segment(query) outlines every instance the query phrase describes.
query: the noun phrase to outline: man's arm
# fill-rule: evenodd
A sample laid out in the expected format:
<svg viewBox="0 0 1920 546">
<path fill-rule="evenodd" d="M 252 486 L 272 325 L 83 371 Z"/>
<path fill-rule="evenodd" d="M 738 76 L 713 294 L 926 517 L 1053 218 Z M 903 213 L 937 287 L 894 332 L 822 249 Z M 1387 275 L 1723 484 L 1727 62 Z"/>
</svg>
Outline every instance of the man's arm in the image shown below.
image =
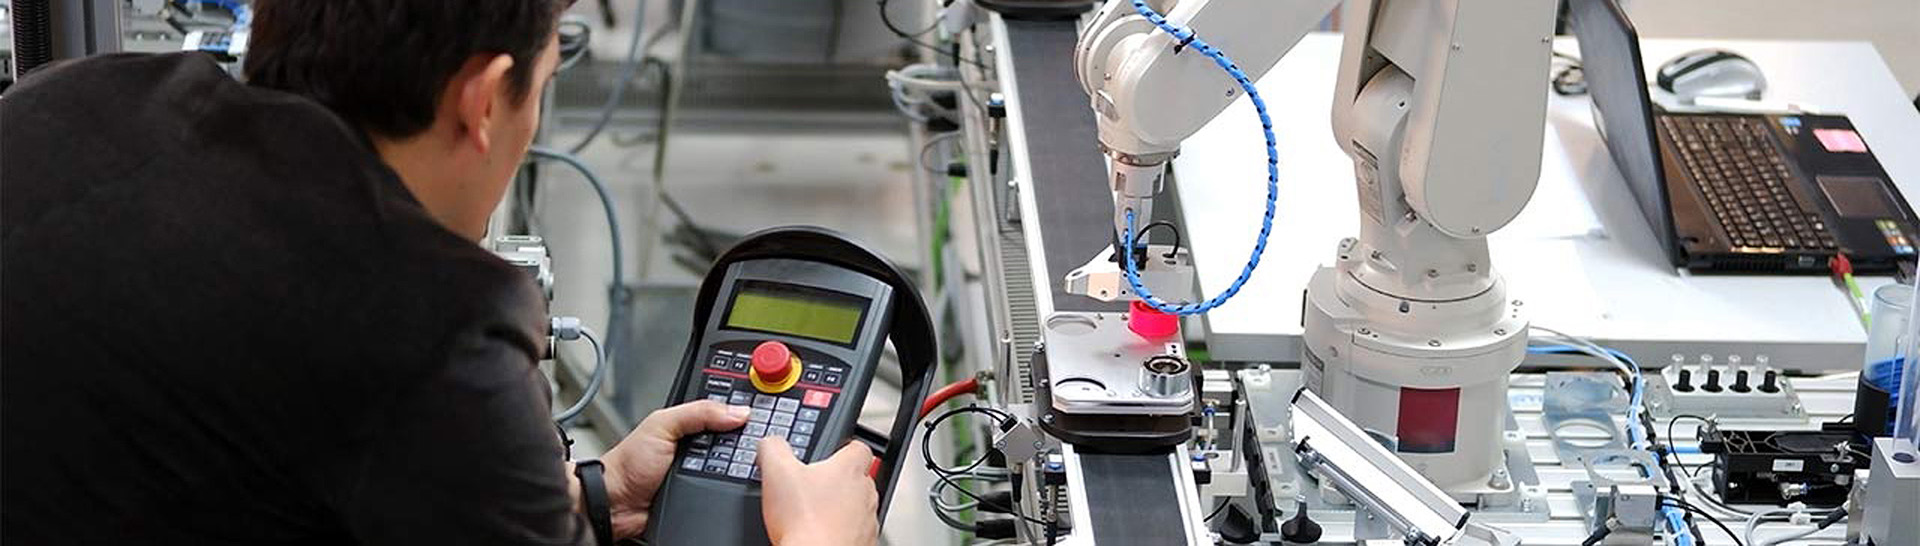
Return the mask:
<svg viewBox="0 0 1920 546">
<path fill-rule="evenodd" d="M 343 473 L 335 506 L 353 535 L 366 544 L 592 544 L 591 533 L 568 494 L 572 483 L 549 411 L 549 396 L 529 350 L 505 335 L 476 331 L 455 336 L 446 350 L 447 365 L 417 386 L 405 388 L 364 451 L 364 458 Z"/>
</svg>

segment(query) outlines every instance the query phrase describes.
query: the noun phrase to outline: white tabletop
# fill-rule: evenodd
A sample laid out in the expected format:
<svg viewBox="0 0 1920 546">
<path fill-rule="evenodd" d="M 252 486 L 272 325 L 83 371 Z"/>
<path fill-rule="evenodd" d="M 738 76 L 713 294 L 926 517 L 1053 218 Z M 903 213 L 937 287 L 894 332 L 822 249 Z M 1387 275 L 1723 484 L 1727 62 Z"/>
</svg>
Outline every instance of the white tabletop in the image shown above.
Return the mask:
<svg viewBox="0 0 1920 546">
<path fill-rule="evenodd" d="M 1865 334 L 1847 300 L 1827 277 L 1695 276 L 1671 267 L 1596 134 L 1586 98 L 1551 96 L 1539 186 L 1530 204 L 1511 225 L 1491 237 L 1494 261 L 1534 323 L 1602 340 L 1651 365 L 1664 364 L 1672 354 L 1769 355 L 1776 365 L 1806 369 L 1858 368 Z M 1351 162 L 1333 141 L 1329 113 L 1341 41 L 1337 34 L 1310 34 L 1258 83 L 1274 119 L 1280 150 L 1280 194 L 1275 228 L 1259 270 L 1235 299 L 1206 315 L 1207 343 L 1214 359 L 1253 361 L 1298 360 L 1303 291 L 1314 269 L 1332 263 L 1336 241 L 1357 234 L 1357 209 Z M 1920 189 L 1920 117 L 1871 45 L 1863 42 L 1715 41 L 1643 39 L 1643 55 L 1650 67 L 1683 52 L 1708 46 L 1730 48 L 1755 60 L 1770 83 L 1768 98 L 1809 105 L 1823 112 L 1847 114 L 1910 203 Z M 1187 232 L 1205 294 L 1220 292 L 1240 272 L 1257 231 L 1264 192 L 1264 151 L 1256 119 L 1244 98 L 1185 142 L 1173 168 Z M 1868 293 L 1891 278 L 1861 278 Z M 1556 48 L 1578 53 L 1567 41 Z"/>
</svg>

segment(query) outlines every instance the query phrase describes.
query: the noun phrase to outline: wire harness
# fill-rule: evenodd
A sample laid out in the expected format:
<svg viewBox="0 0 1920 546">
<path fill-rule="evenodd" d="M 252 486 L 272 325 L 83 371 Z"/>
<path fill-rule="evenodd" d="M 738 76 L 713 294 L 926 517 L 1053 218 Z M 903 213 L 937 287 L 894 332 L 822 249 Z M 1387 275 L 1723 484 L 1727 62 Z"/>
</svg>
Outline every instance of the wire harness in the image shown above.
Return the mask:
<svg viewBox="0 0 1920 546">
<path fill-rule="evenodd" d="M 1175 54 L 1188 47 L 1212 60 L 1245 92 L 1259 117 L 1264 135 L 1267 158 L 1267 197 L 1260 230 L 1247 262 L 1237 278 L 1218 295 L 1199 303 L 1170 303 L 1155 297 L 1141 281 L 1136 261 L 1128 256 L 1139 238 L 1135 232 L 1135 212 L 1130 209 L 1125 211 L 1123 246 L 1130 251 L 1121 253 L 1125 276 L 1130 287 L 1142 302 L 1159 312 L 1182 316 L 1201 314 L 1220 306 L 1240 291 L 1258 266 L 1271 231 L 1277 203 L 1278 162 L 1276 138 L 1266 104 L 1246 73 L 1218 49 L 1196 35 L 1192 29 L 1172 23 L 1155 11 L 1143 0 L 1131 0 L 1135 11 L 1179 42 L 1175 46 Z"/>
</svg>

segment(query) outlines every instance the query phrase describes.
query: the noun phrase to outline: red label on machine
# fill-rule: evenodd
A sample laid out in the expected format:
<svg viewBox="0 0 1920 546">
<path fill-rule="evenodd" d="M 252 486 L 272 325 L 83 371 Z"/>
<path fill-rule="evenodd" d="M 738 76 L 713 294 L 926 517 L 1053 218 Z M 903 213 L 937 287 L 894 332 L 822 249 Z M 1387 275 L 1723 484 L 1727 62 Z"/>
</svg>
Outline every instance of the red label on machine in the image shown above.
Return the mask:
<svg viewBox="0 0 1920 546">
<path fill-rule="evenodd" d="M 1397 430 L 1399 452 L 1409 453 L 1449 453 L 1455 451 L 1459 396 L 1459 388 L 1433 389 L 1401 388 Z"/>
</svg>

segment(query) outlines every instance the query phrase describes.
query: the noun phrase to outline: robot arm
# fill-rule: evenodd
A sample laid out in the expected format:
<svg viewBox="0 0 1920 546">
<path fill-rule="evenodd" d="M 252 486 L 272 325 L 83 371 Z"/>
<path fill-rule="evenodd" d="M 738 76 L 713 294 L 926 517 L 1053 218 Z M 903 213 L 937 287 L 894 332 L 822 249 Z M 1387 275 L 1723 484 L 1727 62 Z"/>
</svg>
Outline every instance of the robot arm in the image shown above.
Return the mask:
<svg viewBox="0 0 1920 546">
<path fill-rule="evenodd" d="M 1542 0 L 1352 0 L 1342 12 L 1345 40 L 1331 115 L 1336 139 L 1354 162 L 1360 209 L 1360 233 L 1337 248 L 1335 267 L 1321 269 L 1308 284 L 1303 359 L 1323 364 L 1324 371 L 1308 386 L 1362 426 L 1398 437 L 1401 457 L 1448 492 L 1466 496 L 1510 494 L 1513 485 L 1498 479 L 1507 377 L 1524 355 L 1527 325 L 1490 262 L 1486 236 L 1508 224 L 1528 202 L 1538 178 L 1546 99 L 1545 84 L 1556 3 Z M 1176 43 L 1175 34 L 1150 23 L 1130 0 L 1112 0 L 1083 34 L 1078 55 L 1079 77 L 1096 111 L 1100 143 L 1110 166 L 1116 241 L 1132 240 L 1125 217 L 1147 218 L 1167 160 L 1177 153 L 1180 142 L 1238 98 L 1238 81 L 1224 77 L 1213 59 Z M 1237 62 L 1250 79 L 1257 79 L 1336 3 L 1332 0 L 1157 0 L 1149 4 L 1177 29 L 1183 25 Z M 1160 287 L 1142 275 L 1141 289 L 1177 288 L 1163 274 Z M 1221 301 L 1217 298 L 1181 310 L 1196 313 Z"/>
<path fill-rule="evenodd" d="M 1354 160 L 1365 214 L 1362 238 L 1390 259 L 1377 262 L 1377 288 L 1447 297 L 1484 291 L 1490 283 L 1482 237 L 1508 224 L 1530 198 L 1538 172 L 1538 155 L 1546 96 L 1537 88 L 1548 61 L 1554 5 L 1536 0 L 1355 0 L 1343 12 L 1346 37 L 1332 115 L 1336 136 Z M 1132 1 L 1109 1 L 1082 33 L 1077 52 L 1078 76 L 1096 112 L 1100 143 L 1108 161 L 1115 208 L 1114 230 L 1123 231 L 1125 210 L 1146 219 L 1166 164 L 1186 138 L 1240 97 L 1240 89 L 1210 59 L 1186 49 L 1135 12 Z M 1258 79 L 1340 1 L 1158 0 L 1147 2 L 1173 23 L 1187 26 L 1234 59 L 1250 79 Z"/>
<path fill-rule="evenodd" d="M 1100 144 L 1107 157 L 1115 203 L 1114 230 L 1124 230 L 1124 211 L 1131 207 L 1139 218 L 1150 218 L 1152 197 L 1159 192 L 1165 163 L 1177 153 L 1180 143 L 1241 97 L 1241 89 L 1208 58 L 1196 52 L 1178 47 L 1175 39 L 1138 15 L 1130 0 L 1108 1 L 1083 32 L 1076 50 L 1077 75 L 1095 110 Z M 1341 0 L 1272 1 L 1260 0 L 1154 0 L 1147 2 L 1174 23 L 1191 27 L 1239 63 L 1249 78 L 1257 81 Z"/>
</svg>

